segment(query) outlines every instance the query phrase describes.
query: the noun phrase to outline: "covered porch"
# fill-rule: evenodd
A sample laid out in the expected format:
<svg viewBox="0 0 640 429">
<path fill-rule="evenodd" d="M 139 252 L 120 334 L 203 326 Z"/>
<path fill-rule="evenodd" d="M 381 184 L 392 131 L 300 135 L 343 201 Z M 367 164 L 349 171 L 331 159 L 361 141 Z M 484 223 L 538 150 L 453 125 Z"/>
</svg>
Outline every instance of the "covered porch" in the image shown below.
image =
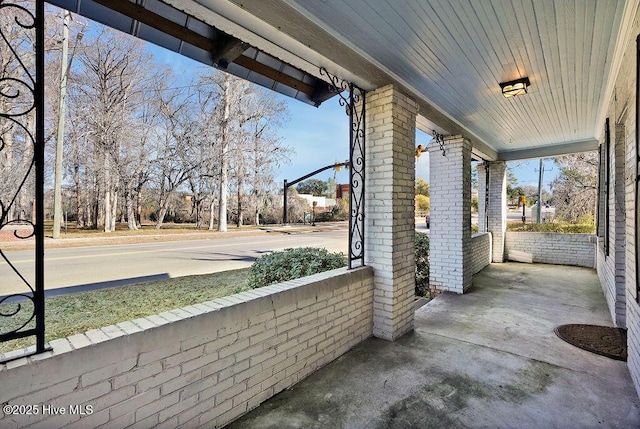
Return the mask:
<svg viewBox="0 0 640 429">
<path fill-rule="evenodd" d="M 347 0 L 325 3 L 305 0 L 156 1 L 50 0 L 56 4 L 316 106 L 340 91 L 349 113 L 351 173 L 350 270 L 338 270 L 107 327 L 51 342 L 52 351 L 45 350 L 43 322 L 38 329 L 37 356 L 14 358 L 0 367 L 1 384 L 13 387 L 0 395 L 0 401 L 12 404 L 53 403 L 62 406 L 85 401 L 97 411 L 91 415 L 1 417 L 0 424 L 18 428 L 37 423 L 51 427 L 158 427 L 220 427 L 239 418 L 234 427 L 639 427 L 640 404 L 628 371 L 640 387 L 640 284 L 637 280 L 638 198 L 631 182 L 638 172 L 637 81 L 631 78 L 637 68 L 638 0 L 590 3 L 577 1 L 527 3 L 515 22 L 501 3 L 425 2 L 418 10 L 389 1 L 364 1 L 357 12 Z M 608 207 L 600 221 L 597 270 L 564 266 L 497 264 L 505 259 L 505 161 L 592 151 L 601 146 L 601 208 Z M 444 294 L 414 314 L 414 196 L 416 127 L 435 136 L 429 147 L 432 179 L 431 287 Z M 613 324 L 629 327 L 629 365 L 577 350 L 556 337 L 552 328 L 563 323 Z M 482 160 L 486 168 L 479 175 L 483 241 L 472 238 L 470 221 L 471 159 Z M 38 176 L 37 201 L 36 238 L 43 240 L 43 176 Z M 36 251 L 37 294 L 44 289 L 43 244 Z M 528 82 L 519 97 L 505 97 L 504 88 L 522 79 Z M 38 169 L 44 172 L 43 144 L 39 144 Z M 39 38 L 44 38 L 42 19 L 35 19 Z M 44 142 L 44 126 L 39 126 L 35 141 Z M 44 320 L 43 303 L 36 318 Z"/>
<path fill-rule="evenodd" d="M 231 428 L 314 428 L 495 427 L 545 428 L 603 427 L 628 428 L 640 426 L 640 404 L 625 363 L 583 351 L 559 339 L 552 330 L 560 324 L 585 323 L 613 326 L 596 272 L 586 268 L 539 264 L 504 263 L 491 265 L 473 277 L 473 288 L 465 295 L 443 294 L 415 312 L 415 330 L 394 342 L 370 338 L 303 381 L 269 400 L 253 411 L 232 424 Z"/>
</svg>

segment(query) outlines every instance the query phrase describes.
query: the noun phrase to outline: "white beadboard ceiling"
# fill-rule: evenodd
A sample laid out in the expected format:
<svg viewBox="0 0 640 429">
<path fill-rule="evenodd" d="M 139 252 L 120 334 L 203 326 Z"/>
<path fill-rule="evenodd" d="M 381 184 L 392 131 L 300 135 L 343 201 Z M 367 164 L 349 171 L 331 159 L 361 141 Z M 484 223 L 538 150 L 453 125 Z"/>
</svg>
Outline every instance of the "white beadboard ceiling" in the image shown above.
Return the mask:
<svg viewBox="0 0 640 429">
<path fill-rule="evenodd" d="M 625 8 L 625 0 L 438 0 L 416 1 L 382 0 L 285 0 L 291 6 L 357 52 L 397 79 L 498 152 L 525 150 L 534 156 L 541 147 L 557 145 L 592 146 L 603 128 L 603 104 L 608 102 L 608 84 Z M 528 95 L 506 99 L 502 95 L 498 83 L 529 76 L 531 86 Z"/>
<path fill-rule="evenodd" d="M 489 158 L 512 159 L 546 156 L 595 148 L 602 132 L 606 108 L 612 92 L 612 77 L 617 69 L 639 0 L 218 0 L 189 0 L 219 13 L 221 4 L 231 4 L 252 18 L 248 20 L 234 11 L 234 21 L 272 43 L 282 34 L 294 41 L 280 46 L 294 58 L 311 58 L 303 52 L 308 49 L 320 54 L 325 61 L 375 86 L 394 82 L 413 94 L 420 106 L 419 126 L 464 135 Z M 502 97 L 498 83 L 528 76 L 532 84 L 528 95 L 507 99 Z M 326 65 L 312 58 L 307 62 Z M 265 26 L 256 25 L 255 19 L 260 20 Z M 176 4 L 184 1 L 166 0 Z"/>
<path fill-rule="evenodd" d="M 601 135 L 613 85 L 640 0 L 161 0 L 166 3 L 309 74 L 319 77 L 320 66 L 368 90 L 391 83 L 410 93 L 417 101 L 420 109 L 417 125 L 425 130 L 432 128 L 454 135 L 461 134 L 470 139 L 476 152 L 490 159 L 513 159 L 537 157 L 594 149 Z M 526 76 L 532 81 L 528 94 L 507 99 L 502 96 L 498 83 Z M 143 5 L 148 0 L 128 0 Z M 81 0 L 57 0 L 61 2 L 77 2 Z"/>
</svg>

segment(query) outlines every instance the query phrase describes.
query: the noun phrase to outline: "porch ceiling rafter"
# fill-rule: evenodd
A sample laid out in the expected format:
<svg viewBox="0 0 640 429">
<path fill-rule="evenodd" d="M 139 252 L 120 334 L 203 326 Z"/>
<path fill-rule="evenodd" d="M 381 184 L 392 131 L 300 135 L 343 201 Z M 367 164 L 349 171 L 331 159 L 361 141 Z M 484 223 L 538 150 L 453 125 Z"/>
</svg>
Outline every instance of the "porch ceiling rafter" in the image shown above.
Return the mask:
<svg viewBox="0 0 640 429">
<path fill-rule="evenodd" d="M 47 0 L 51 4 L 64 8 L 87 18 L 92 19 L 158 45 L 175 51 L 198 61 L 226 71 L 307 103 L 317 106 L 333 95 L 329 90 L 326 82 L 267 54 L 245 42 L 158 0 L 150 0 L 133 2 L 126 0 Z M 163 40 L 164 35 L 174 39 L 170 41 Z"/>
</svg>

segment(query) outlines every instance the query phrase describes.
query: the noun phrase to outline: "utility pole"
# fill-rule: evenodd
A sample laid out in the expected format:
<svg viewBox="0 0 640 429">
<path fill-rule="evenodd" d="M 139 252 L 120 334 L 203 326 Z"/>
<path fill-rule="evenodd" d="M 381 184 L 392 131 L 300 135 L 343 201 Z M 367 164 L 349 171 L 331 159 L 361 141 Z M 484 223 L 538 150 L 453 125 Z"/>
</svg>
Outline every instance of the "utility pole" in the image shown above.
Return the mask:
<svg viewBox="0 0 640 429">
<path fill-rule="evenodd" d="M 62 198 L 61 194 L 62 182 L 62 173 L 63 149 L 66 108 L 66 92 L 68 73 L 72 61 L 77 47 L 80 41 L 83 37 L 83 32 L 78 32 L 77 37 L 76 44 L 71 55 L 71 61 L 68 61 L 69 28 L 71 19 L 71 13 L 65 10 L 63 21 L 63 32 L 62 47 L 61 70 L 59 108 L 58 126 L 57 131 L 55 168 L 54 191 L 54 211 L 53 234 L 54 239 L 60 238 L 61 222 L 63 214 L 62 211 Z M 65 230 L 66 228 L 66 218 L 65 220 Z"/>
<path fill-rule="evenodd" d="M 56 150 L 54 193 L 54 211 L 53 234 L 54 239 L 60 238 L 60 234 L 62 213 L 62 199 L 61 195 L 62 179 L 63 143 L 65 122 L 66 90 L 68 70 L 68 47 L 69 27 L 71 16 L 70 12 L 64 11 L 63 28 L 62 51 L 60 88 L 59 111 Z"/>
<path fill-rule="evenodd" d="M 543 160 L 542 158 L 540 159 L 539 170 L 538 195 L 537 214 L 537 223 L 541 223 L 541 217 L 542 195 L 542 191 L 543 175 L 544 171 Z"/>
</svg>

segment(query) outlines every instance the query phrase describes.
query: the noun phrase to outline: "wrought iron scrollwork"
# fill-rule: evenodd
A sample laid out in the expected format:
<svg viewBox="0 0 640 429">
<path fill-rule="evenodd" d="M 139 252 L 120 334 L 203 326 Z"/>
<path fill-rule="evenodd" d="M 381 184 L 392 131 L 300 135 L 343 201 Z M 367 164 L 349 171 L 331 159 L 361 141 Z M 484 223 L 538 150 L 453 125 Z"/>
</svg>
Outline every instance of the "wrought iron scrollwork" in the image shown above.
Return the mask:
<svg viewBox="0 0 640 429">
<path fill-rule="evenodd" d="M 34 336 L 36 341 L 35 354 L 45 351 L 44 308 L 44 232 L 43 228 L 44 136 L 44 0 L 34 0 L 32 10 L 22 4 L 0 0 L 0 15 L 4 21 L 0 27 L 0 50 L 6 65 L 0 78 L 0 156 L 0 171 L 3 187 L 0 197 L 0 232 L 12 231 L 14 239 L 35 239 L 35 279 L 31 281 L 20 271 L 7 252 L 0 248 L 0 257 L 14 274 L 14 281 L 4 278 L 0 284 L 0 318 L 3 322 L 0 329 L 0 342 Z M 18 210 L 18 203 L 25 195 L 29 196 L 35 206 L 35 219 L 27 217 L 33 210 Z M 19 160 L 20 167 L 11 164 L 19 162 L 15 158 Z"/>
<path fill-rule="evenodd" d="M 446 156 L 446 152 L 444 146 L 444 135 L 440 134 L 436 131 L 434 129 L 432 134 L 434 139 L 439 146 L 439 147 L 442 152 L 442 156 Z"/>
<path fill-rule="evenodd" d="M 349 208 L 350 212 L 349 225 L 349 247 L 348 264 L 350 269 L 364 265 L 364 233 L 365 177 L 365 91 L 354 84 L 329 73 L 325 68 L 320 68 L 320 74 L 328 77 L 331 91 L 339 96 L 339 104 L 344 107 L 350 121 L 350 145 L 349 149 L 350 177 Z"/>
</svg>

